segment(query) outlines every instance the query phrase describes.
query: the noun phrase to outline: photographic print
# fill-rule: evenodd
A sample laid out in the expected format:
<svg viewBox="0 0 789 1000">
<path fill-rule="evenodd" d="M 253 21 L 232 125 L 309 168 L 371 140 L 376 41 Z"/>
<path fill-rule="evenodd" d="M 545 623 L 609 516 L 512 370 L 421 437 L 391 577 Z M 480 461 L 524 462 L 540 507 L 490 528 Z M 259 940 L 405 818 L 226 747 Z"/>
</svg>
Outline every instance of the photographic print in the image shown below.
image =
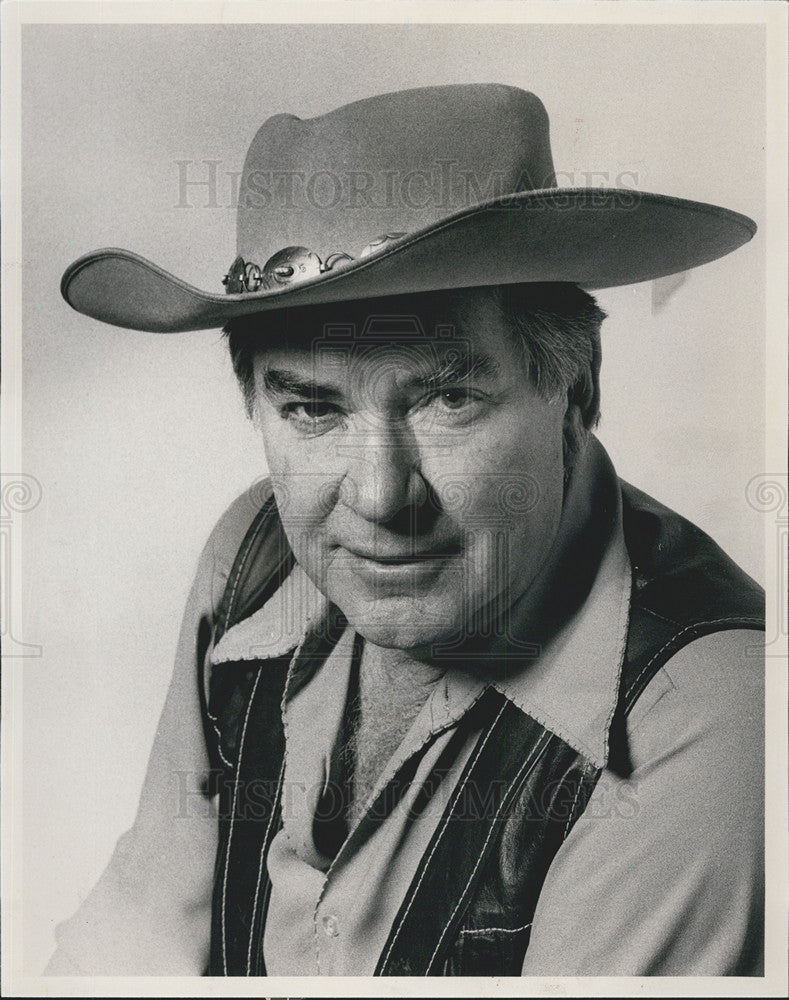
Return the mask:
<svg viewBox="0 0 789 1000">
<path fill-rule="evenodd" d="M 170 5 L 4 4 L 5 138 L 3 146 L 4 548 L 4 978 L 10 994 L 363 995 L 450 994 L 697 995 L 781 995 L 785 982 L 784 658 L 787 485 L 785 470 L 785 8 L 777 4 L 480 4 Z"/>
</svg>

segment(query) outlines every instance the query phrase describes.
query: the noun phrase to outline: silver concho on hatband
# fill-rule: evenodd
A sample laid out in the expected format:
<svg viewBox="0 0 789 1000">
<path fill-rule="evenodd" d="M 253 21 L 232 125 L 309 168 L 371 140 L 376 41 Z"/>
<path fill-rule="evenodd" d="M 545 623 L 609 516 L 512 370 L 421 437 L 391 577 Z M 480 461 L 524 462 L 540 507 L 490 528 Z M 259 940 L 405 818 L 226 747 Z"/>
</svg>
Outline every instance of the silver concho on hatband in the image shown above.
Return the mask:
<svg viewBox="0 0 789 1000">
<path fill-rule="evenodd" d="M 236 257 L 222 281 L 228 294 L 242 294 L 274 289 L 307 280 L 331 271 L 337 264 L 365 258 L 377 252 L 389 243 L 408 234 L 402 232 L 391 232 L 375 238 L 362 249 L 357 258 L 345 252 L 334 252 L 323 261 L 317 254 L 303 246 L 289 246 L 278 251 L 270 257 L 262 267 L 255 263 L 245 261 L 242 256 Z"/>
</svg>

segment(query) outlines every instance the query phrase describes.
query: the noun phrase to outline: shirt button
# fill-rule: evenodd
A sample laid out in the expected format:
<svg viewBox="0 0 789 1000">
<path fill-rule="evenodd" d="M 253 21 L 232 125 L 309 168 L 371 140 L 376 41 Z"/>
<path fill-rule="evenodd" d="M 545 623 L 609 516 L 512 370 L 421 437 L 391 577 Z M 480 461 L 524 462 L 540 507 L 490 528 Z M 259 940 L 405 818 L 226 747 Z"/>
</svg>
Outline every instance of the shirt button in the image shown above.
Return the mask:
<svg viewBox="0 0 789 1000">
<path fill-rule="evenodd" d="M 336 916 L 332 915 L 329 915 L 323 918 L 323 925 L 325 933 L 328 937 L 336 937 L 339 933 L 339 925 Z"/>
</svg>

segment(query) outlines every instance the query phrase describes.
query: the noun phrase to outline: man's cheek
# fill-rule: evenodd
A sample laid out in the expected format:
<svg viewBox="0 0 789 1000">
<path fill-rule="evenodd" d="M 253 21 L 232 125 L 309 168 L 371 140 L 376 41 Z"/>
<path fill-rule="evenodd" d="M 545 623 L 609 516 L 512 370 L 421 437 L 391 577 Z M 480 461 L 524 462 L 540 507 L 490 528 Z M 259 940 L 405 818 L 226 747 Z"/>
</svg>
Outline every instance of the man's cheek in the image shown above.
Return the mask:
<svg viewBox="0 0 789 1000">
<path fill-rule="evenodd" d="M 269 474 L 281 517 L 283 522 L 304 521 L 310 518 L 310 505 L 316 494 L 315 474 L 311 470 L 308 462 L 301 460 L 298 447 L 287 447 L 284 442 L 279 442 L 275 445 L 269 445 L 266 450 Z"/>
<path fill-rule="evenodd" d="M 331 509 L 334 490 L 331 482 L 321 474 L 310 470 L 309 464 L 294 460 L 293 456 L 279 451 L 268 469 L 282 525 L 294 554 L 316 583 L 325 575 L 326 551 L 326 519 Z"/>
<path fill-rule="evenodd" d="M 443 462 L 432 470 L 432 482 L 435 493 L 443 509 L 460 521 L 485 524 L 507 524 L 512 520 L 537 511 L 546 503 L 550 503 L 562 478 L 561 436 L 538 442 L 537 446 L 527 447 L 523 433 L 513 436 L 511 432 L 508 437 L 486 442 L 484 448 L 474 448 L 452 454 L 450 462 Z"/>
<path fill-rule="evenodd" d="M 477 534 L 488 535 L 492 532 L 521 528 L 524 520 L 537 514 L 549 490 L 533 474 L 515 469 L 505 470 L 498 467 L 488 471 L 466 474 L 450 473 L 443 478 L 440 489 L 436 490 L 437 501 L 442 511 L 454 521 L 460 529 L 473 535 Z"/>
</svg>

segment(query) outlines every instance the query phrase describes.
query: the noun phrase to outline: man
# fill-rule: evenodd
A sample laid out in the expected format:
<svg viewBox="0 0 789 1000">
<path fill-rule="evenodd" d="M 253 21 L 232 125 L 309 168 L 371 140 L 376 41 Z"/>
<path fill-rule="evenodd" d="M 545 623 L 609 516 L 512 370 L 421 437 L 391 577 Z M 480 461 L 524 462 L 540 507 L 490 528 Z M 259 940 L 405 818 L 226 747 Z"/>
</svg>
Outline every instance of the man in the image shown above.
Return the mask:
<svg viewBox="0 0 789 1000">
<path fill-rule="evenodd" d="M 170 332 L 224 325 L 247 406 L 263 437 L 271 478 L 242 495 L 219 522 L 204 552 L 184 619 L 175 671 L 155 741 L 137 818 L 92 894 L 63 928 L 48 972 L 244 975 L 579 975 L 756 974 L 762 954 L 762 672 L 757 655 L 764 610 L 760 589 L 697 528 L 618 479 L 593 430 L 598 417 L 601 311 L 585 289 L 634 282 L 685 270 L 730 252 L 753 236 L 753 222 L 726 209 L 627 191 L 555 188 L 545 110 L 533 94 L 488 85 L 414 90 L 363 100 L 307 122 L 286 114 L 265 121 L 250 149 L 242 175 L 237 258 L 225 277 L 226 296 L 203 293 L 126 251 L 98 251 L 74 263 L 63 276 L 63 294 L 76 309 L 119 326 Z"/>
</svg>

